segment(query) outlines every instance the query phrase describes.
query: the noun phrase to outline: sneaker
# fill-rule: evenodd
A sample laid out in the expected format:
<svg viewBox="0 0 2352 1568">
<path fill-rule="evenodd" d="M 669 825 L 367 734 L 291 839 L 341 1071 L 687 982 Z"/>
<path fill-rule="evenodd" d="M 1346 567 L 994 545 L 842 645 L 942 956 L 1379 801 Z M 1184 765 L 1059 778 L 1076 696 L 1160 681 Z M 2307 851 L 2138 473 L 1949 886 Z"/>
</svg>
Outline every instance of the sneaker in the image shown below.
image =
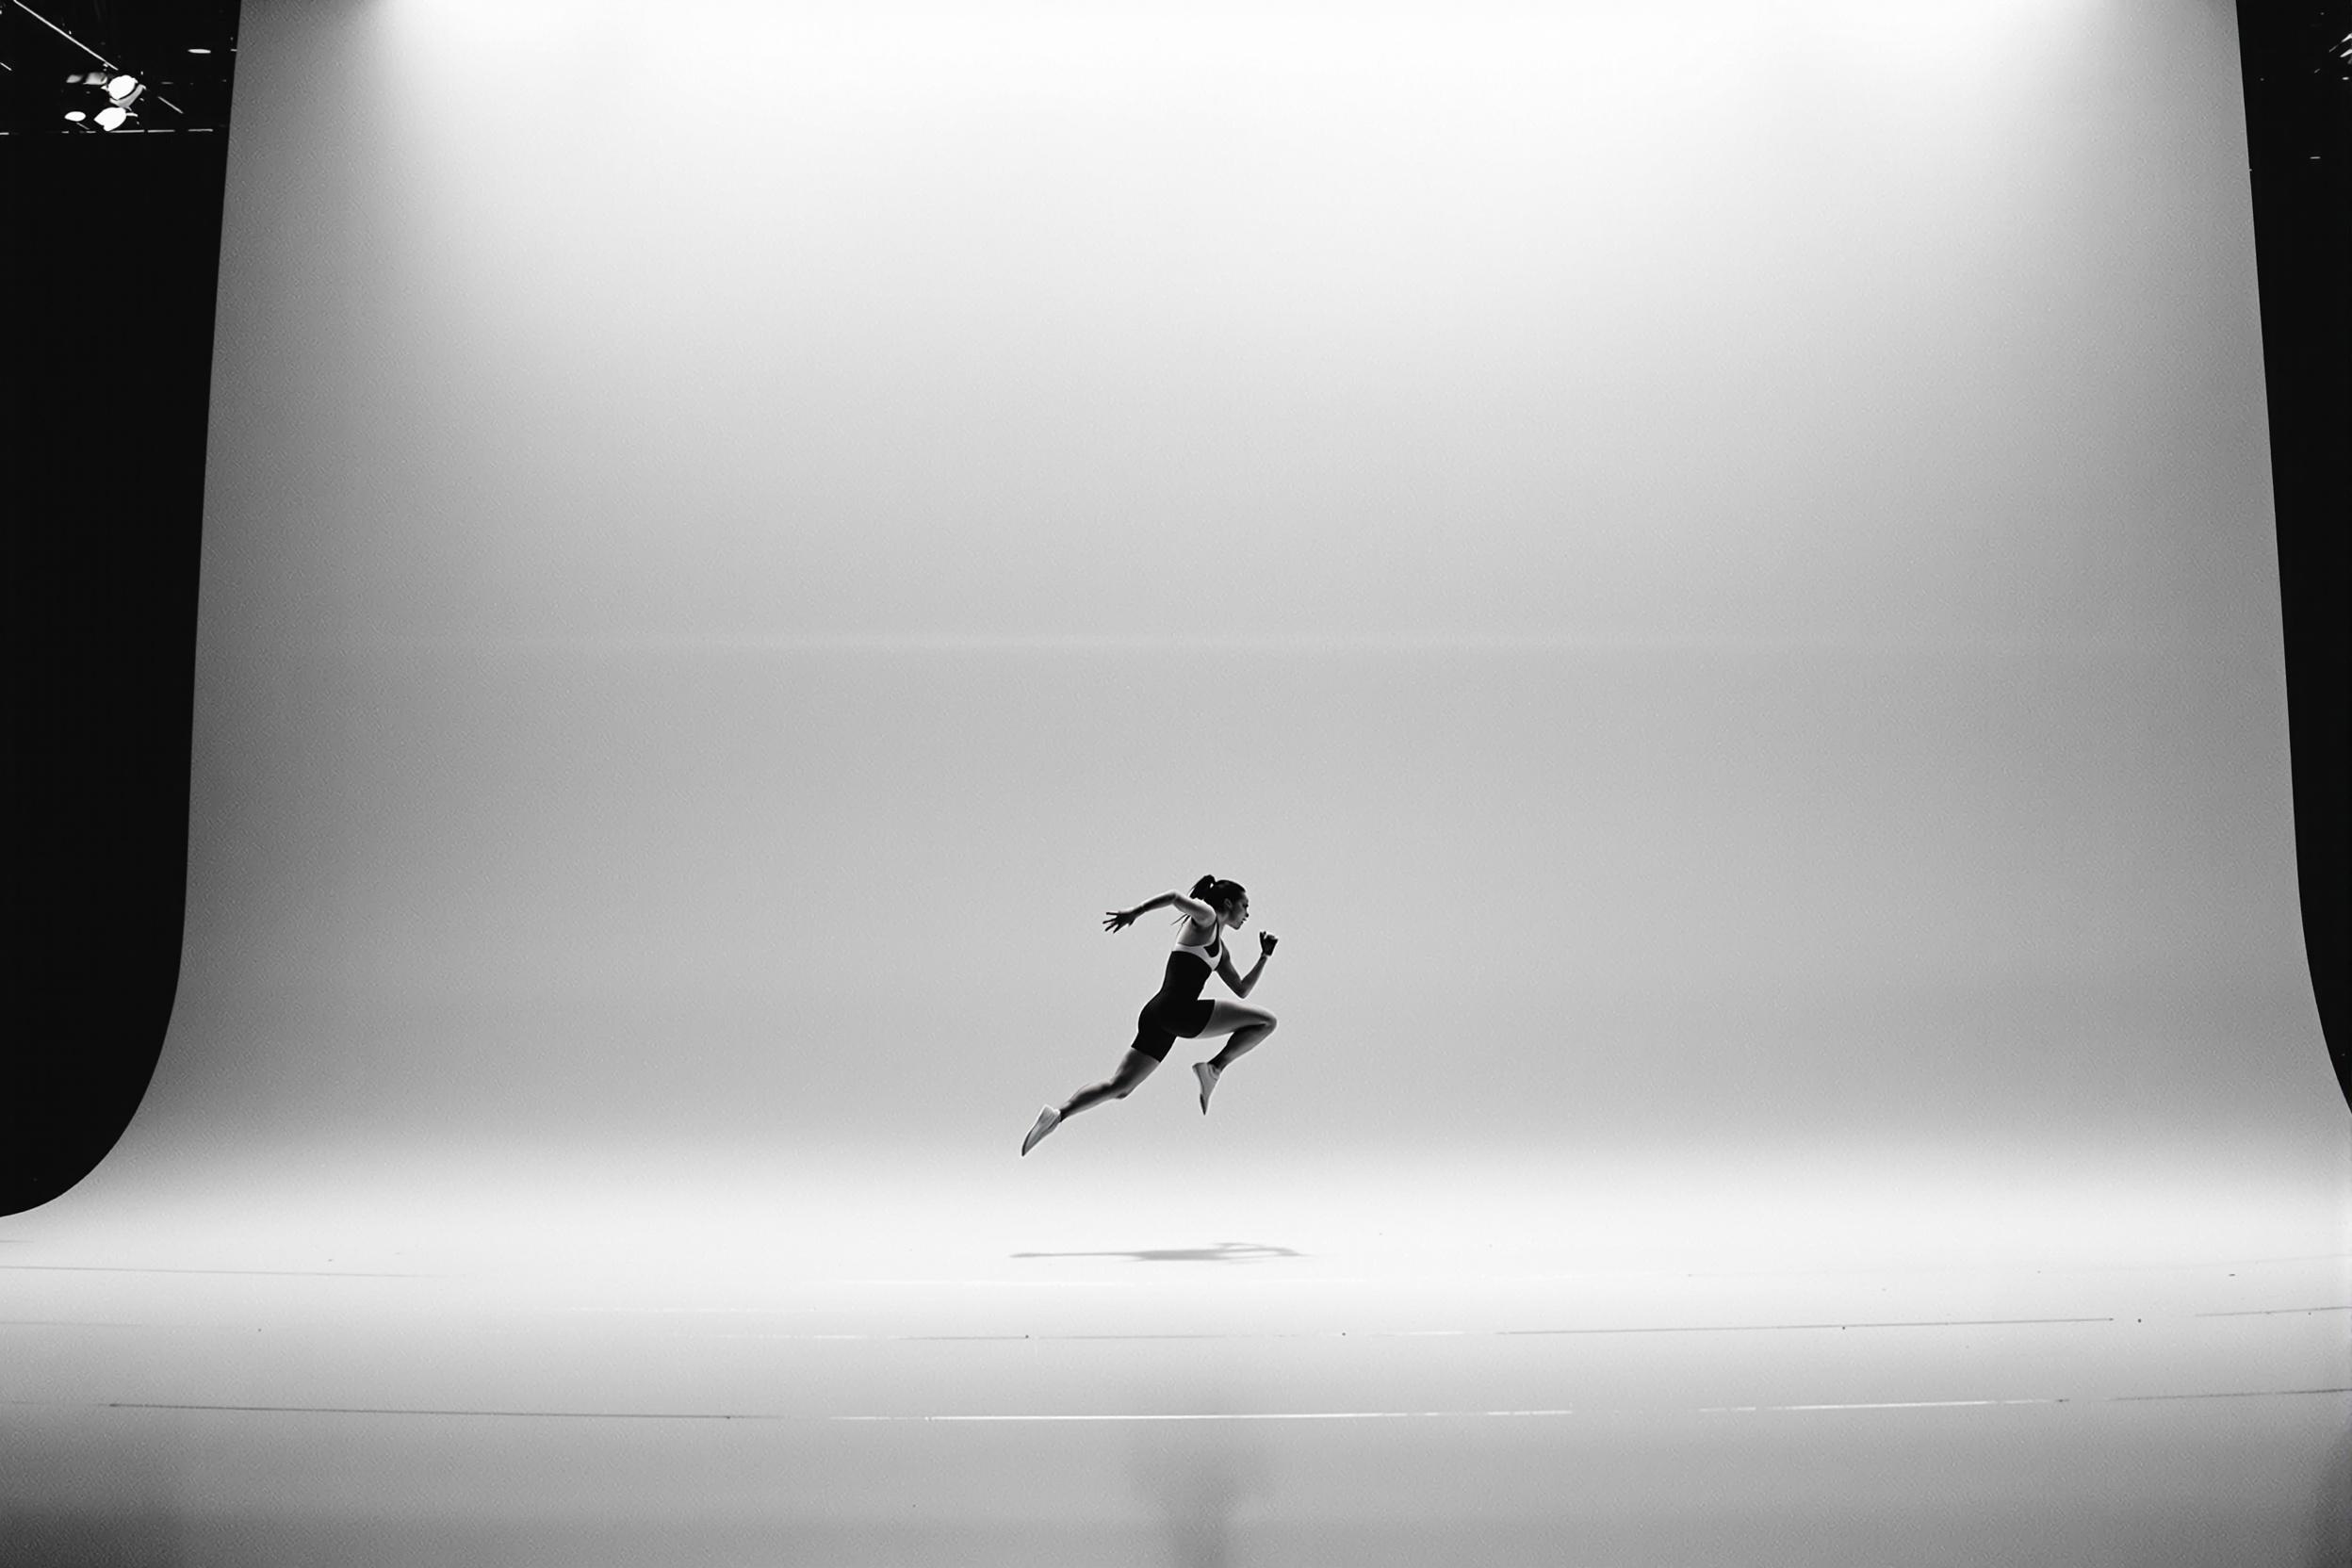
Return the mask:
<svg viewBox="0 0 2352 1568">
<path fill-rule="evenodd" d="M 1220 1071 L 1208 1061 L 1194 1064 L 1193 1070 L 1200 1084 L 1200 1104 L 1204 1115 L 1208 1112 L 1210 1099 L 1220 1076 Z"/>
<path fill-rule="evenodd" d="M 1042 1109 L 1035 1124 L 1024 1138 L 1020 1152 L 1024 1157 L 1030 1150 L 1056 1126 L 1062 1118 L 1061 1112 L 1056 1108 L 1049 1106 Z"/>
</svg>

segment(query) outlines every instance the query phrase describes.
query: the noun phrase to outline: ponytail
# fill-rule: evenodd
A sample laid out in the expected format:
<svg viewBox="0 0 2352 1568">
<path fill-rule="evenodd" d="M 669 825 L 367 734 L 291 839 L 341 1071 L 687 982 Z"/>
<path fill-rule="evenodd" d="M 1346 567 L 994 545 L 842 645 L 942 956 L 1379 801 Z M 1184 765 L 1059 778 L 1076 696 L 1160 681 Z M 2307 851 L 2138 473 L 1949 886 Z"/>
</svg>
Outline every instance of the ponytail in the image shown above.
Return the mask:
<svg viewBox="0 0 2352 1568">
<path fill-rule="evenodd" d="M 1205 874 L 1196 882 L 1190 890 L 1191 897 L 1208 904 L 1220 910 L 1235 898 L 1246 895 L 1246 890 L 1240 884 Z M 1190 918 L 1180 915 L 1179 920 Z"/>
</svg>

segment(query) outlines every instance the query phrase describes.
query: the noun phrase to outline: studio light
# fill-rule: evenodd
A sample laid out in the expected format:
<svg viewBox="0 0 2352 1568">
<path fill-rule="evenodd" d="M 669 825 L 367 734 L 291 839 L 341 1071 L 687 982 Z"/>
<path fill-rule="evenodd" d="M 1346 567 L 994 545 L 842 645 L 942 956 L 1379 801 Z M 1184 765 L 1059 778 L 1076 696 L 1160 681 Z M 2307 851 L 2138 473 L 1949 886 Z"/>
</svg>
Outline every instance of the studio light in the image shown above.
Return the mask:
<svg viewBox="0 0 2352 1568">
<path fill-rule="evenodd" d="M 67 122 L 110 132 L 122 130 L 135 116 L 133 107 L 147 91 L 146 84 L 132 74 L 117 71 L 94 71 L 68 75 L 67 86 L 70 98 L 80 98 L 81 105 L 65 112 Z"/>
<path fill-rule="evenodd" d="M 55 109 L 70 133 L 136 131 L 151 102 L 159 105 L 173 117 L 161 129 L 218 129 L 218 124 L 192 125 L 187 109 L 168 96 L 182 80 L 220 99 L 217 114 L 209 105 L 202 117 L 209 121 L 225 118 L 226 77 L 208 72 L 165 74 L 173 80 L 160 86 L 143 64 L 137 71 L 29 5 L 18 0 L 8 8 L 39 24 L 56 41 L 41 44 L 62 56 L 58 63 L 66 68 Z M 155 18 L 119 19 L 134 33 L 152 36 L 116 41 L 152 51 L 167 44 L 152 35 L 163 26 Z M 168 28 L 169 47 L 186 46 L 189 55 L 211 55 L 217 51 L 211 43 L 188 43 L 188 31 L 183 24 Z M 206 16 L 204 32 L 219 40 L 234 35 L 233 6 L 226 15 Z M 163 8 L 179 11 L 206 9 L 201 5 Z M 217 12 L 226 0 L 206 0 Z"/>
</svg>

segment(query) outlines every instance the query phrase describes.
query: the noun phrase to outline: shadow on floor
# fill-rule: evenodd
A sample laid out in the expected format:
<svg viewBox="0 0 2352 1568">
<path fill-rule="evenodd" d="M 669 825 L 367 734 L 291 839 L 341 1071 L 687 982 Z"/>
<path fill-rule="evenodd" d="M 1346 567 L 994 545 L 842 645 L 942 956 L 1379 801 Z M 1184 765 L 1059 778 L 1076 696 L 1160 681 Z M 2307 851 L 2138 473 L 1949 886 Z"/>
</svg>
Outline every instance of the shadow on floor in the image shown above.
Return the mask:
<svg viewBox="0 0 2352 1568">
<path fill-rule="evenodd" d="M 1268 1258 L 1297 1258 L 1308 1255 L 1285 1247 L 1255 1243 L 1228 1241 L 1208 1247 L 1065 1251 L 1019 1251 L 1008 1255 L 1017 1259 L 1106 1257 L 1143 1262 L 1230 1263 L 1257 1261 Z"/>
</svg>

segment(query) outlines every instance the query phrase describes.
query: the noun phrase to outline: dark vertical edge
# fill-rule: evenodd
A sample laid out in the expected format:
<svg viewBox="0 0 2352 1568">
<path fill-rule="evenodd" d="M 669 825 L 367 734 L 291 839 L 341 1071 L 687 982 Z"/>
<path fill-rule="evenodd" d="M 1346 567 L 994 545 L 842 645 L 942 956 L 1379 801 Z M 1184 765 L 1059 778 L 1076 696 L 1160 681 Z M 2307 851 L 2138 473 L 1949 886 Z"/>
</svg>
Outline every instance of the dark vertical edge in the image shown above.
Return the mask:
<svg viewBox="0 0 2352 1568">
<path fill-rule="evenodd" d="M 2352 835 L 2347 834 L 2347 808 L 2352 806 L 2352 610 L 2347 610 L 2347 525 L 2352 523 L 2352 91 L 2343 50 L 2352 28 L 2352 3 L 2283 4 L 2238 0 L 2239 22 L 2276 504 L 2293 767 L 2298 880 L 2309 965 L 2319 1014 L 2341 1088 L 2352 1105 Z"/>
<path fill-rule="evenodd" d="M 10 372 L 9 417 L 16 458 L 8 524 L 10 829 L 19 931 L 0 1078 L 0 1214 L 45 1203 L 82 1179 L 121 1138 L 154 1074 L 176 993 L 185 906 L 197 591 L 212 350 L 228 136 L 222 131 L 162 136 L 10 135 L 0 149 L 12 189 Z"/>
</svg>

